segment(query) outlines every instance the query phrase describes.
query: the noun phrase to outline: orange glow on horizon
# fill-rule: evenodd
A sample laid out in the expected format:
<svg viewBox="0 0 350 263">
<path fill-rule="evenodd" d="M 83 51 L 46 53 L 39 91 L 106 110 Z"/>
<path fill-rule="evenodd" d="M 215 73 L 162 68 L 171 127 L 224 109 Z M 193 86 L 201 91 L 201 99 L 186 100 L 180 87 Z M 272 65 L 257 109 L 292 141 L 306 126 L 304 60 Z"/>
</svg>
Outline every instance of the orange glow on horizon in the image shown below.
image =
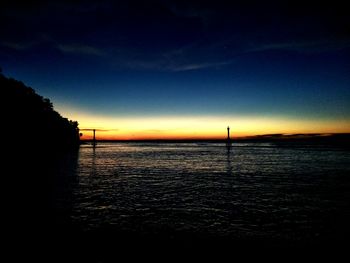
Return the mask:
<svg viewBox="0 0 350 263">
<path fill-rule="evenodd" d="M 173 117 L 163 118 L 132 118 L 128 119 L 118 118 L 87 118 L 82 116 L 78 119 L 80 129 L 89 128 L 102 129 L 103 131 L 96 130 L 96 140 L 129 140 L 184 139 L 225 139 L 227 135 L 227 126 L 231 126 L 231 138 L 268 134 L 275 134 L 279 133 L 284 134 L 307 133 L 346 133 L 350 132 L 350 122 L 344 121 L 310 121 L 264 118 L 233 118 L 227 119 L 215 117 L 201 118 L 202 117 L 178 118 Z M 86 131 L 82 130 L 83 135 L 80 139 L 85 140 L 92 139 L 93 131 Z"/>
<path fill-rule="evenodd" d="M 65 107 L 61 109 L 57 109 L 62 115 L 68 118 L 79 122 L 79 127 L 83 133 L 82 140 L 87 140 L 92 139 L 93 131 L 85 131 L 82 129 L 96 129 L 96 140 L 119 140 L 174 139 L 225 139 L 227 136 L 227 126 L 230 126 L 230 130 L 231 138 L 268 134 L 286 134 L 309 133 L 350 133 L 350 119 L 301 119 L 279 116 L 193 116 L 167 116 L 145 117 L 111 117 L 82 112 L 71 108 Z"/>
</svg>

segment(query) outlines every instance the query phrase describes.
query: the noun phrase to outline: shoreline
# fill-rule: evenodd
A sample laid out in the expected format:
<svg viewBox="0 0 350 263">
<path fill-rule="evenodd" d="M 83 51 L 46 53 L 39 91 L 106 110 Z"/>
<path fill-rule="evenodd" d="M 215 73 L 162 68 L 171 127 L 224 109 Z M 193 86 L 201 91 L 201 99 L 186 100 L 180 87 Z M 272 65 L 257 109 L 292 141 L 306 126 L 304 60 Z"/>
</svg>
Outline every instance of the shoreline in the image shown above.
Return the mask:
<svg viewBox="0 0 350 263">
<path fill-rule="evenodd" d="M 293 134 L 289 135 L 279 134 L 261 135 L 245 137 L 231 138 L 230 143 L 234 144 L 237 143 L 286 143 L 319 144 L 332 144 L 344 146 L 350 146 L 350 133 L 343 133 L 339 134 Z M 119 143 L 227 143 L 227 139 L 206 139 L 194 138 L 192 139 L 129 139 L 125 140 L 111 139 L 98 139 L 94 142 L 101 143 L 110 143 L 114 142 Z M 80 141 L 81 144 L 93 143 L 93 139 L 85 139 Z"/>
</svg>

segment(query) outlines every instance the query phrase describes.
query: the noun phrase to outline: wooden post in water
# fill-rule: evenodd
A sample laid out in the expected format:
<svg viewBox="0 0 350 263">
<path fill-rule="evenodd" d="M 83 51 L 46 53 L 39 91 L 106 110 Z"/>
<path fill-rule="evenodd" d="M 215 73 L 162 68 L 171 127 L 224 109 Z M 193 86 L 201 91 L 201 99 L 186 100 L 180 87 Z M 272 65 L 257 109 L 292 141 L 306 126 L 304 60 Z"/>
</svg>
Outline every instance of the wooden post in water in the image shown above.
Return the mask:
<svg viewBox="0 0 350 263">
<path fill-rule="evenodd" d="M 96 130 L 94 128 L 93 130 L 93 146 L 97 145 L 96 144 L 96 138 L 95 134 Z"/>
<path fill-rule="evenodd" d="M 230 128 L 228 125 L 227 130 L 227 138 L 226 145 L 228 149 L 229 150 L 231 146 L 230 132 Z"/>
</svg>

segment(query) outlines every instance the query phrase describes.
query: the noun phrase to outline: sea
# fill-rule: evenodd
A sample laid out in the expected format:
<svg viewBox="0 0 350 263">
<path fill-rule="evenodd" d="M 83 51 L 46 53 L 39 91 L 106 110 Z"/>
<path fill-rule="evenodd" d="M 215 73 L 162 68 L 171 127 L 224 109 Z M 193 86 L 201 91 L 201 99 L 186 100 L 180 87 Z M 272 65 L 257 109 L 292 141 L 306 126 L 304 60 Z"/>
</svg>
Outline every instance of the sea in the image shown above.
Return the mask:
<svg viewBox="0 0 350 263">
<path fill-rule="evenodd" d="M 176 240 L 190 245 L 199 240 L 219 240 L 223 243 L 285 244 L 292 246 L 301 246 L 341 243 L 349 239 L 350 199 L 350 150 L 336 146 L 275 142 L 255 143 L 234 143 L 229 148 L 225 143 L 195 142 L 191 143 L 113 142 L 100 142 L 95 146 L 88 144 L 83 144 L 76 155 L 62 160 L 58 173 L 54 196 L 56 225 L 62 228 L 67 226 L 83 233 L 106 233 L 115 238 L 131 237 L 146 240 L 150 238 L 162 240 Z"/>
</svg>

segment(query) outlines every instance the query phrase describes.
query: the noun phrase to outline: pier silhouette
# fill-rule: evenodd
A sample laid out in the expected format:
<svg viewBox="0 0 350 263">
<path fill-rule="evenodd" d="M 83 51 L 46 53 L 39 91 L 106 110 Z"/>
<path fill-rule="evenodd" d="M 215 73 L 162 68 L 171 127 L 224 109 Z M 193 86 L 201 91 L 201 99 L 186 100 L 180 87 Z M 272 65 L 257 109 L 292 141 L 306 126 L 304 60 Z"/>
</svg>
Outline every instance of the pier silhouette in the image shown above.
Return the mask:
<svg viewBox="0 0 350 263">
<path fill-rule="evenodd" d="M 118 131 L 118 129 L 104 129 L 88 128 L 82 128 L 84 129 L 80 129 L 80 131 L 92 131 L 92 139 L 82 139 L 86 141 L 91 141 L 93 147 L 95 147 L 97 145 L 97 141 L 98 141 L 96 137 L 96 133 L 99 132 L 103 132 Z M 80 136 L 84 135 L 81 132 Z M 107 141 L 104 139 L 100 139 L 100 141 L 102 140 Z M 113 139 L 112 141 L 114 141 Z"/>
<path fill-rule="evenodd" d="M 102 129 L 90 128 L 82 128 L 84 129 L 80 129 L 80 131 L 91 131 L 93 132 L 92 136 L 92 140 L 91 141 L 93 146 L 95 147 L 97 144 L 96 133 L 97 131 L 102 132 L 106 132 L 111 130 Z M 81 132 L 81 136 L 83 135 Z"/>
<path fill-rule="evenodd" d="M 104 131 L 106 130 L 101 130 L 90 128 L 86 128 L 84 129 L 79 129 L 82 131 L 92 131 L 93 133 L 92 144 L 94 148 L 96 145 L 96 130 L 100 131 Z M 82 133 L 81 135 L 83 135 Z"/>
</svg>

